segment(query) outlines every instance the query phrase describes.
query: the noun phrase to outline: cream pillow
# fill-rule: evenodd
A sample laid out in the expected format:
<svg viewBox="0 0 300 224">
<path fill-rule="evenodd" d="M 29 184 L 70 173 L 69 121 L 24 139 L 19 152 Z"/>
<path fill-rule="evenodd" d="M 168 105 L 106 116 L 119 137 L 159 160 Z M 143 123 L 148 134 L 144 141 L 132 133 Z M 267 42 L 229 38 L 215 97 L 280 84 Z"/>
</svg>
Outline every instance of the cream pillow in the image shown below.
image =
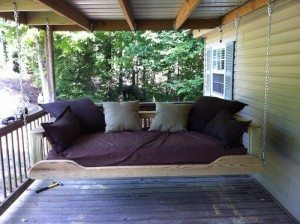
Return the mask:
<svg viewBox="0 0 300 224">
<path fill-rule="evenodd" d="M 156 105 L 156 115 L 151 123 L 149 131 L 175 132 L 184 131 L 187 129 L 187 123 L 188 115 L 190 111 L 192 105 L 190 104 L 181 104 L 165 103 L 157 102 Z"/>
<path fill-rule="evenodd" d="M 139 101 L 132 101 L 128 102 L 120 102 L 122 103 L 114 102 L 104 102 L 103 104 L 105 120 L 106 125 L 105 132 L 110 132 L 131 131 L 138 131 L 142 130 L 142 127 L 141 127 L 138 113 L 139 109 Z"/>
</svg>

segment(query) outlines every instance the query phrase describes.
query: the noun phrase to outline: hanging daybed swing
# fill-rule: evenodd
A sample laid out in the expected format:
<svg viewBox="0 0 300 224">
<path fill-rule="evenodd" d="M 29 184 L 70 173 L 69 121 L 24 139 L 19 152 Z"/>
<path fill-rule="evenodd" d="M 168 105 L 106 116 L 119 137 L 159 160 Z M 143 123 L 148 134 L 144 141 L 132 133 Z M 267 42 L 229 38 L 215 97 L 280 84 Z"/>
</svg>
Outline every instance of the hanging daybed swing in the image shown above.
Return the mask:
<svg viewBox="0 0 300 224">
<path fill-rule="evenodd" d="M 173 176 L 190 176 L 213 175 L 221 175 L 244 174 L 258 173 L 263 172 L 264 168 L 267 124 L 268 104 L 268 90 L 270 71 L 270 47 L 272 10 L 270 4 L 268 4 L 268 21 L 267 54 L 265 81 L 265 95 L 263 125 L 263 134 L 262 145 L 259 140 L 260 132 L 260 125 L 251 124 L 247 131 L 248 137 L 248 154 L 244 155 L 229 155 L 220 157 L 216 160 L 209 164 L 166 165 L 114 166 L 90 167 L 84 167 L 71 160 L 43 160 L 43 153 L 42 144 L 44 136 L 44 130 L 40 127 L 32 131 L 31 136 L 31 159 L 34 164 L 29 172 L 30 179 L 71 179 L 94 178 L 112 178 L 135 177 L 150 177 Z M 141 121 L 149 126 L 152 119 L 156 113 L 152 112 L 139 112 Z M 18 26 L 18 12 L 15 2 L 14 5 L 15 22 Z M 235 23 L 236 31 L 236 45 L 238 38 L 238 33 L 239 21 L 236 17 Z M 50 35 L 48 20 L 46 17 L 46 29 L 47 35 Z M 26 116 L 24 116 L 24 124 L 26 124 Z M 20 43 L 20 38 L 18 37 L 18 46 Z M 234 85 L 234 95 L 235 93 L 235 83 Z M 52 66 L 49 62 L 48 66 Z M 50 44 L 48 37 L 48 44 Z"/>
</svg>

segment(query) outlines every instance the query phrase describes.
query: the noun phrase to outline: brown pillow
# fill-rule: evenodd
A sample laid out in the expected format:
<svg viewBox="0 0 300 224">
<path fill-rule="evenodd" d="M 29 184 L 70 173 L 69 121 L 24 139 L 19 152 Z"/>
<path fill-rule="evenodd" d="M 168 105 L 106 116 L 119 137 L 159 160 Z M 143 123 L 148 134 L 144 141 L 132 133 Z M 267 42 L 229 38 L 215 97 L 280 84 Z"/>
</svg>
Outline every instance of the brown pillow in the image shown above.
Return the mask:
<svg viewBox="0 0 300 224">
<path fill-rule="evenodd" d="M 45 104 L 39 104 L 40 107 L 44 110 L 49 113 L 53 116 L 57 118 L 68 106 L 70 106 L 72 111 L 78 120 L 81 126 L 82 132 L 85 133 L 96 132 L 105 130 L 105 126 L 104 115 L 102 111 L 95 105 L 91 99 L 87 98 L 81 98 L 83 99 L 70 100 L 58 101 Z"/>
<path fill-rule="evenodd" d="M 188 128 L 189 130 L 193 130 L 202 131 L 204 128 L 210 121 L 213 118 L 222 110 L 226 110 L 232 114 L 234 114 L 238 112 L 244 108 L 247 104 L 238 101 L 234 101 L 226 100 L 214 97 L 201 96 L 194 103 L 189 114 L 188 121 Z"/>
<path fill-rule="evenodd" d="M 55 122 L 51 123 L 43 123 L 41 124 L 45 131 L 46 136 L 56 153 L 59 154 L 66 150 L 80 134 L 80 124 L 75 116 L 72 112 L 70 106 L 68 106 L 62 114 L 57 118 Z"/>
<path fill-rule="evenodd" d="M 191 106 L 190 104 L 181 104 L 165 103 L 157 102 L 156 105 L 156 115 L 151 123 L 149 131 L 175 132 L 185 131 L 187 127 L 187 120 L 189 112 L 190 112 Z"/>
<path fill-rule="evenodd" d="M 219 138 L 222 142 L 226 149 L 229 149 L 237 145 L 243 134 L 247 129 L 252 121 L 241 121 L 237 120 L 227 111 L 222 111 L 217 114 L 217 116 L 212 119 L 207 125 L 204 130 L 204 132 L 215 137 Z"/>
<path fill-rule="evenodd" d="M 110 132 L 131 131 L 138 131 L 142 130 L 142 128 L 140 122 L 138 111 L 139 111 L 139 101 L 132 101 L 128 102 L 120 102 L 122 103 L 114 102 L 104 102 L 103 104 L 105 120 L 106 125 L 105 132 Z"/>
</svg>

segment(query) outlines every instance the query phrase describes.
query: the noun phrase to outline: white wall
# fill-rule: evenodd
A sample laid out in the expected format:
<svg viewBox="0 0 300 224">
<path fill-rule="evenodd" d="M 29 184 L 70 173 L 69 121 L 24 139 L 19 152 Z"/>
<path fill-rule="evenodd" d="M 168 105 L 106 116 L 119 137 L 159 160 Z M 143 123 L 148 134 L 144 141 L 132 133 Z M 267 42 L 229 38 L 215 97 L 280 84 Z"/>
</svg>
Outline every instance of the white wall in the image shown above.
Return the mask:
<svg viewBox="0 0 300 224">
<path fill-rule="evenodd" d="M 300 0 L 282 0 L 276 2 L 273 14 L 272 26 L 271 71 L 269 95 L 269 112 L 266 155 L 265 172 L 261 175 L 255 175 L 256 179 L 288 210 L 300 221 Z M 240 113 L 244 116 L 258 123 L 262 123 L 263 113 L 265 72 L 266 56 L 267 26 L 267 10 L 266 7 L 241 19 L 239 38 L 237 46 L 236 93 L 237 99 L 250 105 Z M 223 42 L 235 40 L 235 35 L 234 24 L 232 23 L 223 27 Z M 215 43 L 219 42 L 220 35 L 216 29 L 206 35 L 206 45 L 210 46 Z"/>
</svg>

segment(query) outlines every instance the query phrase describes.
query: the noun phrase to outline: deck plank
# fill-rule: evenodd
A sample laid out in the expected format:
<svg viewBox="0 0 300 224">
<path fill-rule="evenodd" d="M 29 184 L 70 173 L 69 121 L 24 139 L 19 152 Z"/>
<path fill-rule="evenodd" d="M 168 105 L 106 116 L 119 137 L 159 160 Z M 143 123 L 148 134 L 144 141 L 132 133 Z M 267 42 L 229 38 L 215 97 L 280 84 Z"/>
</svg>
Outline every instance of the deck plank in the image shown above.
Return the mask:
<svg viewBox="0 0 300 224">
<path fill-rule="evenodd" d="M 35 189 L 48 185 L 51 181 L 35 181 L 9 209 L 0 217 L 0 223 L 71 223 L 75 222 L 86 223 L 294 223 L 294 221 L 276 202 L 247 175 L 239 175 L 237 176 L 197 177 L 147 178 L 131 178 L 96 180 L 77 180 L 63 181 L 64 185 L 36 194 Z"/>
</svg>

